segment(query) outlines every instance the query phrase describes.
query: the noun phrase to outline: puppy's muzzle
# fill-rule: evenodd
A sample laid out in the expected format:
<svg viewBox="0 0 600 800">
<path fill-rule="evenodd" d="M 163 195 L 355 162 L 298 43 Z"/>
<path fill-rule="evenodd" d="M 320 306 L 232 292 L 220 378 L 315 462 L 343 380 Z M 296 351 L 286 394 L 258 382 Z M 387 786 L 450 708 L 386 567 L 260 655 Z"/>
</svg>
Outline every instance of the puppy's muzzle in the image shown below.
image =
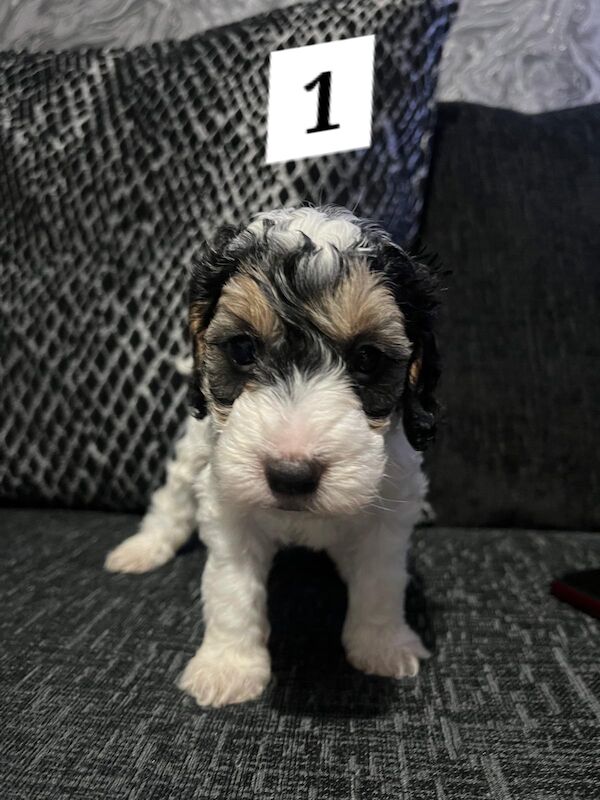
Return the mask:
<svg viewBox="0 0 600 800">
<path fill-rule="evenodd" d="M 296 460 L 286 459 L 272 459 L 266 463 L 265 470 L 267 482 L 272 492 L 277 495 L 283 495 L 289 497 L 304 497 L 313 493 L 317 490 L 323 469 L 319 463 L 313 460 L 300 459 Z"/>
</svg>

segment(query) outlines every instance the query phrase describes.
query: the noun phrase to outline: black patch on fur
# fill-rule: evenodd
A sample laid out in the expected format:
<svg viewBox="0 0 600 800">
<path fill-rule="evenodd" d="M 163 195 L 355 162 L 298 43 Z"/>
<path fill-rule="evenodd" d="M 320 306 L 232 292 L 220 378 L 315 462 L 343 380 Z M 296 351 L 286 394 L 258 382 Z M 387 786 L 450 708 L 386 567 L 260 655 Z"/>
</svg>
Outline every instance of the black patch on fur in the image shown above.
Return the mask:
<svg viewBox="0 0 600 800">
<path fill-rule="evenodd" d="M 404 316 L 406 333 L 413 346 L 413 353 L 406 375 L 401 405 L 405 431 L 410 444 L 417 450 L 424 450 L 434 437 L 440 408 L 434 394 L 440 374 L 440 361 L 434 333 L 434 327 L 440 302 L 439 266 L 431 259 L 429 264 L 415 259 L 399 247 L 390 242 L 385 242 L 380 245 L 378 254 L 371 268 L 382 271 L 398 305 Z M 416 385 L 411 385 L 410 368 L 414 362 L 420 365 Z"/>
<path fill-rule="evenodd" d="M 188 308 L 199 302 L 205 307 L 202 322 L 202 328 L 206 329 L 215 311 L 222 289 L 226 283 L 238 269 L 239 261 L 228 252 L 228 246 L 234 238 L 240 234 L 242 227 L 224 226 L 219 229 L 212 243 L 204 242 L 192 262 L 188 291 Z M 199 420 L 207 415 L 207 405 L 202 388 L 203 365 L 199 363 L 195 345 L 193 342 L 193 354 L 194 366 L 188 381 L 188 404 L 191 414 Z"/>
<path fill-rule="evenodd" d="M 243 229 L 232 226 L 224 226 L 218 231 L 213 243 L 203 243 L 192 262 L 188 294 L 188 306 L 198 301 L 206 305 L 203 323 L 205 329 L 213 315 L 223 287 L 238 269 L 239 261 L 234 254 L 229 252 L 228 245 Z"/>
<path fill-rule="evenodd" d="M 394 412 L 403 390 L 408 362 L 405 357 L 384 353 L 379 367 L 375 373 L 366 380 L 355 379 L 350 371 L 354 390 L 360 399 L 366 415 L 373 420 L 384 419 Z M 370 341 L 364 341 L 360 339 L 350 345 L 345 356 L 346 363 L 350 363 L 352 350 Z"/>
<path fill-rule="evenodd" d="M 187 394 L 187 400 L 190 413 L 197 419 L 203 419 L 207 413 L 207 406 L 204 394 L 201 388 L 202 376 L 200 371 L 194 367 L 188 379 Z"/>
</svg>

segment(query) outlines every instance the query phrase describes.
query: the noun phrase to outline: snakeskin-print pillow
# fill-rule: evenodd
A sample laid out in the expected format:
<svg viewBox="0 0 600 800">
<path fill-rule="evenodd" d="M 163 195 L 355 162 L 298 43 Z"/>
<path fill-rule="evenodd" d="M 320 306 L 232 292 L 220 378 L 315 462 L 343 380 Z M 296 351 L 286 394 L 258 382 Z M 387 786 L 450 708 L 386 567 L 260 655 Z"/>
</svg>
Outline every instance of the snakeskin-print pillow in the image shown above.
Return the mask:
<svg viewBox="0 0 600 800">
<path fill-rule="evenodd" d="M 163 474 L 165 456 L 181 427 L 186 411 L 184 382 L 175 369 L 176 358 L 186 354 L 185 315 L 186 269 L 197 245 L 223 222 L 241 222 L 255 211 L 305 201 L 345 204 L 387 226 L 400 242 L 409 242 L 417 227 L 428 164 L 436 67 L 453 8 L 451 0 L 343 0 L 293 6 L 178 42 L 167 42 L 123 50 L 82 49 L 48 54 L 0 53 L 0 448 L 0 496 L 4 503 L 46 503 L 80 507 L 141 510 Z M 368 149 L 266 166 L 265 162 L 269 54 L 275 50 L 375 33 L 376 39 L 372 146 Z"/>
</svg>

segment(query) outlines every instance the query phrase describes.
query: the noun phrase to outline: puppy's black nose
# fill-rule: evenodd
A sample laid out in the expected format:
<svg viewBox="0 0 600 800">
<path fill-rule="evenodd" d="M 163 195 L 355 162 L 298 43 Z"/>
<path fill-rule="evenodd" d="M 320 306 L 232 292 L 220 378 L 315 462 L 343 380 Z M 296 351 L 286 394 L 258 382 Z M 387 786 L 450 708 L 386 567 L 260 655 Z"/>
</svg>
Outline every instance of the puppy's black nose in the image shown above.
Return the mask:
<svg viewBox="0 0 600 800">
<path fill-rule="evenodd" d="M 318 485 L 322 471 L 320 464 L 312 460 L 300 460 L 279 459 L 268 461 L 265 468 L 267 481 L 271 490 L 275 493 L 289 495 L 298 495 L 309 494 L 315 491 Z"/>
</svg>

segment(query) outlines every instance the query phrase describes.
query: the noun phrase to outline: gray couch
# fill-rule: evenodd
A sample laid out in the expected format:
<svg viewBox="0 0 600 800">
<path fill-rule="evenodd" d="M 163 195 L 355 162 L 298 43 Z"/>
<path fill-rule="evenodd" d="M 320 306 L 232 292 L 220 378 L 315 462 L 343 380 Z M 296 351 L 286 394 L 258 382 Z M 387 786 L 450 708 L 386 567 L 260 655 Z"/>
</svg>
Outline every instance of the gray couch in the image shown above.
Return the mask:
<svg viewBox="0 0 600 800">
<path fill-rule="evenodd" d="M 506 800 L 595 800 L 599 797 L 600 633 L 598 621 L 552 598 L 548 589 L 554 576 L 600 564 L 600 472 L 594 435 L 600 410 L 600 337 L 597 321 L 600 186 L 598 181 L 600 106 L 528 117 L 475 104 L 441 104 L 422 236 L 451 269 L 439 340 L 445 363 L 442 393 L 447 418 L 428 460 L 436 522 L 415 532 L 408 597 L 409 619 L 434 653 L 417 678 L 397 682 L 363 676 L 346 663 L 339 639 L 347 596 L 328 558 L 296 548 L 279 555 L 270 577 L 269 604 L 274 678 L 262 699 L 243 706 L 203 711 L 175 687 L 176 679 L 201 640 L 200 578 L 206 552 L 196 543 L 165 567 L 145 576 L 116 576 L 103 571 L 104 554 L 138 527 L 140 515 L 27 507 L 0 509 L 0 797 L 14 800 L 82 798 L 86 800 L 231 799 Z"/>
<path fill-rule="evenodd" d="M 414 538 L 413 579 L 408 598 L 411 620 L 435 653 L 417 678 L 398 682 L 366 677 L 347 666 L 339 640 L 346 594 L 330 563 L 324 557 L 296 549 L 279 555 L 270 579 L 271 649 L 275 676 L 264 697 L 250 704 L 204 711 L 176 688 L 175 681 L 202 638 L 199 582 L 205 551 L 191 548 L 162 570 L 143 576 L 115 576 L 102 571 L 104 553 L 136 528 L 138 516 L 95 512 L 4 510 L 0 518 L 3 569 L 2 596 L 2 713 L 0 770 L 3 798 L 15 798 L 129 798 L 412 798 L 549 798 L 593 799 L 598 796 L 597 740 L 599 727 L 598 622 L 549 597 L 548 586 L 554 575 L 600 562 L 600 537 L 593 534 L 447 528 L 420 529 Z"/>
</svg>

